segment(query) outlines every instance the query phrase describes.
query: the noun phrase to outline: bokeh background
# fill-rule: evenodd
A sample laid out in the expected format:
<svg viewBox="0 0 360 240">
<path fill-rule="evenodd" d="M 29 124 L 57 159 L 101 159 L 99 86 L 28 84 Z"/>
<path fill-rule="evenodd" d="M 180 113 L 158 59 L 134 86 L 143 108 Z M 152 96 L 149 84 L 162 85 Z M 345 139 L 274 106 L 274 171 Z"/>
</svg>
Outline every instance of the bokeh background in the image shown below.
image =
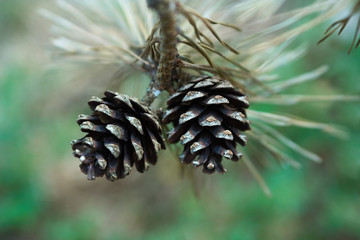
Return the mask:
<svg viewBox="0 0 360 240">
<path fill-rule="evenodd" d="M 99 78 L 99 86 L 92 87 L 72 84 L 72 79 L 87 76 L 79 74 L 69 77 L 69 69 L 55 64 L 49 53 L 49 22 L 39 14 L 38 8 L 52 8 L 52 1 L 38 0 L 0 0 L 0 239 L 187 239 L 360 239 L 360 110 L 358 102 L 323 103 L 310 103 L 284 108 L 288 113 L 296 113 L 310 119 L 343 126 L 348 132 L 348 139 L 340 139 L 329 136 L 322 132 L 291 128 L 283 130 L 301 145 L 320 155 L 325 160 L 321 165 L 298 158 L 303 167 L 299 170 L 279 166 L 273 158 L 261 172 L 272 193 L 272 198 L 266 196 L 242 162 L 237 163 L 227 162 L 226 167 L 230 170 L 224 175 L 202 175 L 201 170 L 193 172 L 190 168 L 183 172 L 174 158 L 169 153 L 162 153 L 158 164 L 145 174 L 134 172 L 124 180 L 109 182 L 104 179 L 89 182 L 78 168 L 78 162 L 71 154 L 70 141 L 82 135 L 74 121 L 79 113 L 89 113 L 86 102 L 91 95 L 101 95 L 104 89 L 100 87 L 105 71 L 91 76 Z M 329 66 L 329 71 L 318 81 L 289 89 L 290 93 L 303 92 L 326 94 L 343 94 L 360 95 L 360 50 L 354 51 L 348 56 L 347 52 L 355 25 L 350 26 L 341 37 L 332 37 L 320 46 L 316 45 L 330 21 L 302 35 L 294 45 L 307 43 L 310 51 L 301 59 L 277 71 L 285 78 L 306 72 L 325 64 Z M 119 91 L 139 97 L 143 94 L 130 78 Z M 285 110 L 272 107 L 274 112 Z M 72 68 L 83 68 L 77 65 Z"/>
</svg>

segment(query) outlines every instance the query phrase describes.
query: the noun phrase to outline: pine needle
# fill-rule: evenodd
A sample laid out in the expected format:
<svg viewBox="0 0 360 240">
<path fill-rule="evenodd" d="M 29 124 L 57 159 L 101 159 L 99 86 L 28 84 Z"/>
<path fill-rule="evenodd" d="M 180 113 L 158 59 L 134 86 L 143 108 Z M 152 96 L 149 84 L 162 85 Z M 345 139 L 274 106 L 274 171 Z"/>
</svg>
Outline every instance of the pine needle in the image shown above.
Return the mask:
<svg viewBox="0 0 360 240">
<path fill-rule="evenodd" d="M 327 102 L 325 103 L 334 102 L 356 102 L 360 101 L 360 96 L 348 95 L 308 95 L 288 94 L 283 94 L 279 95 L 269 96 L 265 97 L 257 96 L 251 98 L 251 102 L 254 103 L 270 104 L 283 105 L 293 105 L 306 102 Z"/>
<path fill-rule="evenodd" d="M 324 37 L 318 41 L 318 45 L 327 39 L 340 28 L 338 35 L 340 35 L 343 31 L 351 19 L 356 13 L 360 11 L 360 0 L 355 4 L 350 14 L 348 16 L 333 23 L 326 29 Z M 359 39 L 357 43 L 356 43 L 360 30 L 360 16 L 359 16 L 356 28 L 354 34 L 353 40 L 349 49 L 348 54 L 350 54 L 355 44 L 355 48 L 359 47 L 360 41 L 360 37 Z"/>
<path fill-rule="evenodd" d="M 245 157 L 242 158 L 242 159 L 246 166 L 249 170 L 250 172 L 258 183 L 265 194 L 266 196 L 271 197 L 272 197 L 272 194 L 269 188 L 266 183 L 261 176 L 256 168 L 252 163 L 252 162 Z"/>
<path fill-rule="evenodd" d="M 180 12 L 181 13 L 187 12 L 185 17 L 188 16 L 188 12 L 189 13 L 195 16 L 200 19 L 203 23 L 210 31 L 217 40 L 225 47 L 229 50 L 236 54 L 239 54 L 239 52 L 226 43 L 220 38 L 218 34 L 213 28 L 211 25 L 212 22 L 216 23 L 214 21 L 210 21 L 206 18 L 205 18 L 200 14 L 194 10 L 188 7 L 183 6 L 179 4 L 177 5 Z"/>
<path fill-rule="evenodd" d="M 346 132 L 339 128 L 328 124 L 321 123 L 304 120 L 294 117 L 289 117 L 282 115 L 271 113 L 255 111 L 256 110 L 247 110 L 250 119 L 252 118 L 257 119 L 275 126 L 282 126 L 280 127 L 293 126 L 307 128 L 312 129 L 316 129 L 321 130 L 331 135 L 341 138 L 346 138 L 347 136 Z"/>
</svg>

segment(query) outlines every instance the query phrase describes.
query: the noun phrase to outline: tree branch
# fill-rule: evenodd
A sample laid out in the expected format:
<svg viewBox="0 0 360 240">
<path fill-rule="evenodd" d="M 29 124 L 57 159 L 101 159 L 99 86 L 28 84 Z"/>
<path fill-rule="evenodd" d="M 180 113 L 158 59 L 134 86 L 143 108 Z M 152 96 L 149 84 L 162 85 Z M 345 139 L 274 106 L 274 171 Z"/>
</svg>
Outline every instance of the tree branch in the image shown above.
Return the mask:
<svg viewBox="0 0 360 240">
<path fill-rule="evenodd" d="M 176 37 L 177 35 L 175 15 L 175 4 L 170 2 L 170 0 L 147 0 L 148 7 L 153 9 L 157 12 L 159 16 L 160 26 L 160 48 L 161 54 L 159 63 L 156 74 L 156 79 L 159 84 L 159 90 L 167 90 L 170 94 L 174 92 L 174 88 L 172 82 L 172 73 L 176 66 L 177 49 L 176 47 L 177 41 Z"/>
</svg>

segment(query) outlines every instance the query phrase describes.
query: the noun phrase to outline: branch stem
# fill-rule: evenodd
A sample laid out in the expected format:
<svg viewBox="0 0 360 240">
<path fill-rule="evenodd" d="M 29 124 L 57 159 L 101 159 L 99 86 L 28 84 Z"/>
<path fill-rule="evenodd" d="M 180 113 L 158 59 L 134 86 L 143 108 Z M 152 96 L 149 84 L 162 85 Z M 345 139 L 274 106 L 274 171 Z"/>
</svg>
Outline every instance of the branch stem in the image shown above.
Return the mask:
<svg viewBox="0 0 360 240">
<path fill-rule="evenodd" d="M 166 90 L 171 94 L 175 91 L 172 82 L 172 72 L 176 67 L 177 47 L 176 49 L 177 39 L 177 35 L 175 13 L 175 4 L 168 0 L 147 0 L 148 7 L 153 9 L 157 12 L 159 16 L 160 30 L 160 59 L 156 74 L 156 79 L 159 84 L 159 90 Z"/>
</svg>

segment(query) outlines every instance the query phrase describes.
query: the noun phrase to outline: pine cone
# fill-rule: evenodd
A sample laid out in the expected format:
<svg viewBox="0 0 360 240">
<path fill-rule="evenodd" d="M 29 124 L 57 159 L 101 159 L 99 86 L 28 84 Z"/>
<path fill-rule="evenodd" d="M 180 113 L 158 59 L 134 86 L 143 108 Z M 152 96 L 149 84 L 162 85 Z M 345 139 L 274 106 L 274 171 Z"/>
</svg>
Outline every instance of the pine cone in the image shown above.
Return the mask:
<svg viewBox="0 0 360 240">
<path fill-rule="evenodd" d="M 135 163 L 136 169 L 140 172 L 147 170 L 149 163 L 154 165 L 157 160 L 157 152 L 161 149 L 166 149 L 161 134 L 161 128 L 155 115 L 151 113 L 150 109 L 142 104 L 139 100 L 131 97 L 114 92 L 106 91 L 105 96 L 101 99 L 97 97 L 92 97 L 88 103 L 93 113 L 92 115 L 79 115 L 77 121 L 82 131 L 88 134 L 81 139 L 72 141 L 73 155 L 81 160 L 80 168 L 83 173 L 87 174 L 89 180 L 93 180 L 96 177 L 106 175 L 107 179 L 113 181 L 120 178 L 123 178 L 130 173 L 132 167 Z"/>
<path fill-rule="evenodd" d="M 236 161 L 243 155 L 236 150 L 236 141 L 244 146 L 248 140 L 242 132 L 250 129 L 250 124 L 246 117 L 245 108 L 249 108 L 249 103 L 247 97 L 240 91 L 235 89 L 228 81 L 215 79 L 208 76 L 206 77 L 201 77 L 191 81 L 180 89 L 168 99 L 168 108 L 162 120 L 166 124 L 172 122 L 174 127 L 168 134 L 168 139 L 169 143 L 174 143 L 180 141 L 184 146 L 184 150 L 179 159 L 184 163 L 193 163 L 194 167 L 198 167 L 203 165 L 203 172 L 208 173 L 212 173 L 216 170 L 222 174 L 227 171 L 222 165 L 222 157 Z"/>
</svg>

